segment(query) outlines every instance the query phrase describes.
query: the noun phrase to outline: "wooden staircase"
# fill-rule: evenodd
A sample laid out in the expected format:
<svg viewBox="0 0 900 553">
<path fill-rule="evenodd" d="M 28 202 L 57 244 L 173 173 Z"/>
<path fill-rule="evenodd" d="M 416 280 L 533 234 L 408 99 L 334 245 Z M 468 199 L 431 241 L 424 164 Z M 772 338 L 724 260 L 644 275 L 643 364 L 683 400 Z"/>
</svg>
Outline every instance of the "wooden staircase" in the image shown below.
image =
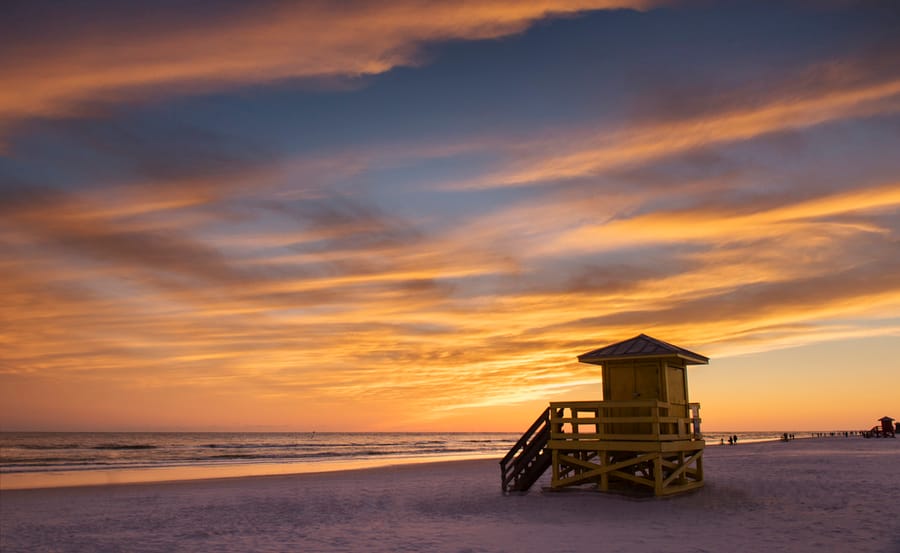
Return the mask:
<svg viewBox="0 0 900 553">
<path fill-rule="evenodd" d="M 552 456 L 548 446 L 550 438 L 550 408 L 548 407 L 535 421 L 531 426 L 500 462 L 501 470 L 501 485 L 503 493 L 518 491 L 527 491 L 551 465 Z"/>
</svg>

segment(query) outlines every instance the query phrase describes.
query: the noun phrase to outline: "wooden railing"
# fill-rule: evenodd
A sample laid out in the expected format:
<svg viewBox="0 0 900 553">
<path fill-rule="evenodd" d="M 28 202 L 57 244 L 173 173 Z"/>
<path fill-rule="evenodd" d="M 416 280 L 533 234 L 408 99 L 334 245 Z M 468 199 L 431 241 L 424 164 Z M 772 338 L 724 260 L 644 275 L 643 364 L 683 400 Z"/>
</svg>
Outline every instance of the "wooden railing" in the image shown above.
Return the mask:
<svg viewBox="0 0 900 553">
<path fill-rule="evenodd" d="M 700 403 L 689 403 L 690 416 L 691 426 L 691 431 L 694 439 L 702 439 L 702 433 L 700 428 L 701 420 L 699 413 L 700 407 Z"/>
<path fill-rule="evenodd" d="M 527 490 L 550 465 L 550 453 L 547 449 L 548 442 L 550 435 L 550 408 L 543 411 L 540 415 L 500 462 L 501 472 L 501 484 L 503 492 Z"/>
<path fill-rule="evenodd" d="M 550 407 L 550 438 L 557 441 L 598 440 L 621 441 L 666 441 L 699 439 L 699 404 L 673 404 L 656 400 L 635 400 L 631 401 L 603 401 L 551 402 Z"/>
</svg>

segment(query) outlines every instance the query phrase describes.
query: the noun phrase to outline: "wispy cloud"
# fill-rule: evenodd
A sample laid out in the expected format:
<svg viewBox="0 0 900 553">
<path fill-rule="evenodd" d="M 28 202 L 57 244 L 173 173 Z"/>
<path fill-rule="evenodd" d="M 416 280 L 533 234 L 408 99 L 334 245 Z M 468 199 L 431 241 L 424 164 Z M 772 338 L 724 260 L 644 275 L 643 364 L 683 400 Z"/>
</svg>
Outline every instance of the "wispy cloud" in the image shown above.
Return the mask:
<svg viewBox="0 0 900 553">
<path fill-rule="evenodd" d="M 539 250 L 525 249 L 498 260 L 495 246 L 458 232 L 435 234 L 404 228 L 403 222 L 345 198 L 275 209 L 297 232 L 262 231 L 254 245 L 267 253 L 259 258 L 224 253 L 212 243 L 170 235 L 164 240 L 132 218 L 107 213 L 86 196 L 42 203 L 37 215 L 20 205 L 5 220 L 5 237 L 17 236 L 21 246 L 4 257 L 21 262 L 5 283 L 10 296 L 39 301 L 39 310 L 10 302 L 2 310 L 18 331 L 3 335 L 12 348 L 2 359 L 7 375 L 49 371 L 154 388 L 176 385 L 223 391 L 239 386 L 245 393 L 340 401 L 389 400 L 471 406 L 523 401 L 547 390 L 548 378 L 571 387 L 585 383 L 571 357 L 606 336 L 617 337 L 645 330 L 724 353 L 859 333 L 860 328 L 845 319 L 889 317 L 900 304 L 891 230 L 877 218 L 898 208 L 897 186 L 890 185 L 802 201 L 748 214 L 719 213 L 717 208 L 680 213 L 654 212 L 598 226 L 593 232 L 610 232 L 617 240 L 568 236 Z M 558 261 L 571 243 L 579 246 L 579 255 L 637 248 L 639 254 L 620 264 L 575 264 L 560 272 Z M 34 239 L 50 241 L 58 254 L 36 255 Z M 866 251 L 868 259 L 838 259 L 848 248 Z M 819 258 L 796 264 L 797 250 Z M 682 245 L 673 251 L 647 249 L 675 242 Z M 857 219 L 853 225 L 833 222 L 850 214 Z M 160 209 L 181 204 L 159 200 Z"/>
<path fill-rule="evenodd" d="M 168 15 L 184 20 L 177 26 L 158 15 L 137 21 L 140 14 L 91 18 L 89 35 L 77 23 L 84 15 L 72 14 L 72 27 L 47 26 L 45 34 L 9 37 L 20 40 L 0 60 L 5 69 L 0 80 L 0 130 L 21 118 L 52 117 L 94 110 L 95 105 L 222 89 L 289 79 L 342 79 L 382 73 L 399 66 L 417 65 L 423 57 L 422 47 L 433 41 L 491 39 L 520 32 L 539 19 L 590 10 L 621 8 L 642 8 L 658 3 L 651 0 L 556 0 L 522 3 L 499 0 L 469 4 L 438 4 L 405 0 L 385 3 L 350 2 L 337 7 L 322 3 L 258 3 L 240 10 L 225 9 L 210 13 L 174 12 Z"/>
<path fill-rule="evenodd" d="M 658 211 L 625 219 L 615 220 L 596 225 L 587 225 L 566 233 L 555 242 L 547 245 L 548 250 L 558 253 L 562 251 L 589 251 L 607 248 L 613 249 L 645 244 L 676 243 L 690 241 L 724 244 L 752 237 L 756 239 L 802 235 L 816 229 L 820 232 L 890 232 L 873 224 L 826 219 L 838 215 L 864 213 L 868 211 L 895 212 L 900 204 L 900 182 L 886 185 L 821 197 L 784 206 L 777 206 L 757 212 L 743 213 L 740 206 L 731 206 L 731 213 L 725 208 L 713 206 L 677 212 Z"/>
<path fill-rule="evenodd" d="M 770 96 L 757 105 L 708 112 L 696 117 L 648 123 L 617 130 L 604 129 L 602 133 L 573 129 L 564 134 L 555 131 L 559 138 L 521 144 L 513 152 L 513 161 L 501 170 L 472 180 L 449 184 L 450 188 L 482 188 L 536 185 L 589 176 L 639 165 L 653 160 L 681 154 L 701 148 L 749 140 L 759 136 L 789 130 L 797 130 L 837 120 L 900 113 L 900 80 L 892 79 L 846 83 L 842 78 L 836 83 L 833 77 L 801 90 L 790 90 L 788 95 Z M 850 81 L 860 81 L 860 75 Z"/>
<path fill-rule="evenodd" d="M 78 384 L 145 397 L 199 397 L 206 406 L 241 405 L 234 413 L 271 408 L 270 420 L 300 421 L 298 413 L 329 413 L 316 421 L 363 423 L 344 413 L 363 402 L 372 408 L 370 426 L 415 427 L 461 411 L 536 401 L 597 382 L 598 374 L 575 363 L 575 354 L 642 331 L 719 357 L 858 336 L 900 336 L 900 268 L 897 257 L 900 186 L 895 159 L 900 90 L 891 53 L 874 60 L 855 52 L 840 59 L 803 61 L 756 87 L 697 84 L 698 96 L 688 105 L 614 117 L 538 118 L 527 136 L 502 125 L 476 125 L 487 111 L 474 95 L 449 111 L 471 125 L 403 133 L 406 114 L 397 112 L 351 140 L 318 140 L 322 134 L 343 136 L 354 118 L 323 119 L 317 127 L 290 116 L 274 139 L 265 127 L 239 123 L 264 111 L 254 96 L 199 116 L 181 104 L 129 114 L 130 102 L 299 80 L 339 79 L 425 65 L 430 43 L 500 38 L 526 30 L 540 20 L 600 8 L 650 6 L 640 2 L 444 5 L 408 2 L 387 4 L 263 4 L 230 6 L 211 20 L 201 7 L 168 29 L 166 16 L 124 29 L 125 13 L 97 17 L 92 33 L 61 28 L 44 43 L 19 32 L 20 56 L 0 79 L 0 123 L 72 116 L 99 104 L 115 107 L 106 118 L 35 122 L 0 165 L 0 381 Z M 382 104 L 322 87 L 308 114 L 363 102 L 356 115 L 378 110 Z M 637 100 L 671 90 L 653 76 L 629 90 Z M 463 69 L 447 64 L 453 80 L 475 88 Z M 239 415 L 207 407 L 232 422 Z M 420 107 L 407 117 L 428 119 Z M 585 71 L 587 56 L 571 66 Z"/>
</svg>

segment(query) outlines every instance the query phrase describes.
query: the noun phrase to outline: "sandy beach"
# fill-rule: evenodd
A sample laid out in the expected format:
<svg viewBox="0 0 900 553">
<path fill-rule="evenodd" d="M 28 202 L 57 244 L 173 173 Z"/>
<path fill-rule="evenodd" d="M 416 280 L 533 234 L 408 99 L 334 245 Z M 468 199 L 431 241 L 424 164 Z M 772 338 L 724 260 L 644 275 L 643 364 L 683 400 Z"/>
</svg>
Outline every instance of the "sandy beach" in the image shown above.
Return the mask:
<svg viewBox="0 0 900 553">
<path fill-rule="evenodd" d="M 0 497 L 0 549 L 4 552 L 61 551 L 270 551 L 575 552 L 599 550 L 613 552 L 900 552 L 900 439 L 819 438 L 707 448 L 705 489 L 669 499 L 639 499 L 589 492 L 543 492 L 538 484 L 527 494 L 502 496 L 496 460 L 455 461 L 316 474 L 281 475 L 181 482 L 2 491 Z"/>
</svg>

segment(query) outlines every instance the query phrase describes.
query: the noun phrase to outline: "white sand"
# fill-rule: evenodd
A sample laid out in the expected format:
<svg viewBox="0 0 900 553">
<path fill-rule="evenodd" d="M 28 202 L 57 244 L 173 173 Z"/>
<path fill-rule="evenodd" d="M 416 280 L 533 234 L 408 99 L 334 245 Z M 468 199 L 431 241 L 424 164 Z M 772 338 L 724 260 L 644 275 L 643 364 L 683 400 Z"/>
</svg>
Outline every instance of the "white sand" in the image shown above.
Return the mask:
<svg viewBox="0 0 900 553">
<path fill-rule="evenodd" d="M 693 494 L 665 499 L 636 499 L 586 492 L 543 493 L 537 485 L 529 494 L 505 496 L 500 493 L 497 461 L 463 461 L 314 474 L 93 487 L 3 491 L 0 495 L 0 549 L 5 553 L 24 551 L 330 551 L 513 552 L 861 552 L 900 553 L 900 439 L 825 438 L 707 448 L 706 457 L 707 487 Z"/>
</svg>

